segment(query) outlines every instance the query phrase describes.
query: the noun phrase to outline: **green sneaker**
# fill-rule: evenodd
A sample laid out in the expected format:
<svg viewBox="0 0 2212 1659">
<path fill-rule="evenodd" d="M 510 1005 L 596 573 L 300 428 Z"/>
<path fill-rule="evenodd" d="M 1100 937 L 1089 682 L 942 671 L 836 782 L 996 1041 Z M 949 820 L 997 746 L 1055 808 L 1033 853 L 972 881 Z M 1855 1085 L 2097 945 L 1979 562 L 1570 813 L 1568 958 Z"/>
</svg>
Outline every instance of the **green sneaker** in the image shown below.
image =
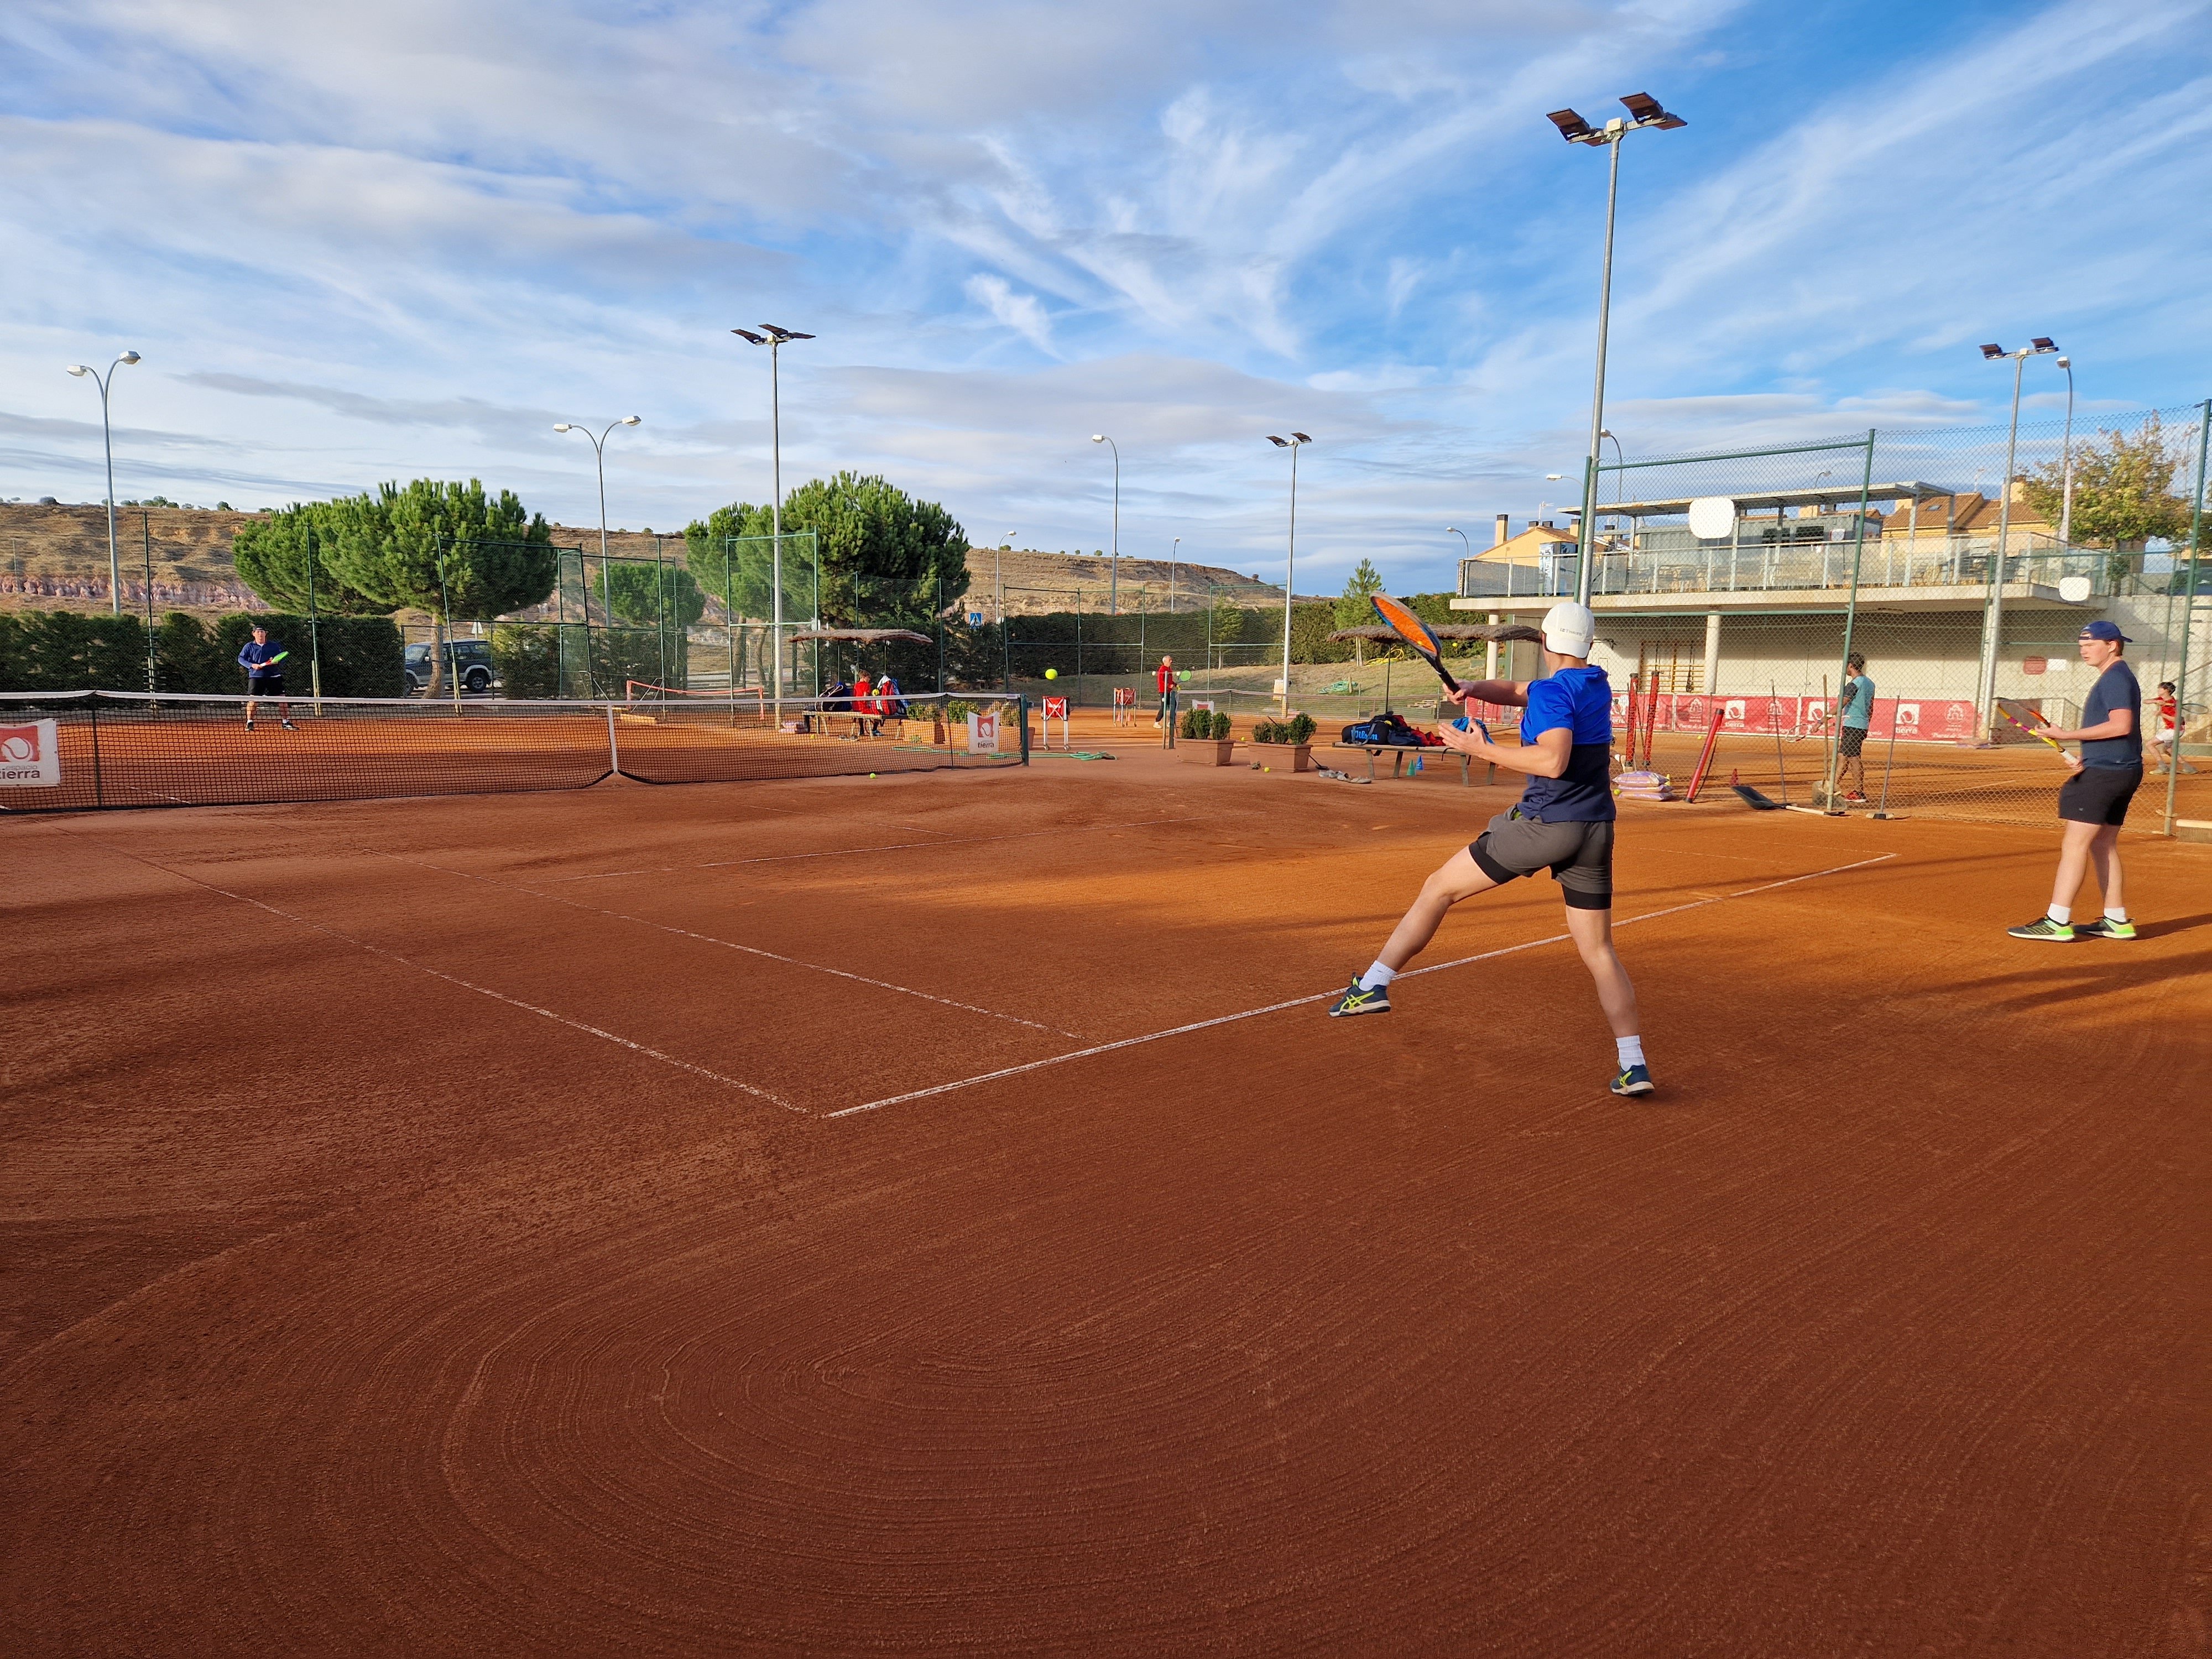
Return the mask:
<svg viewBox="0 0 2212 1659">
<path fill-rule="evenodd" d="M 1655 1086 L 1646 1065 L 1641 1062 L 1624 1068 L 1613 1080 L 1610 1085 L 1611 1092 L 1618 1096 L 1634 1097 L 1652 1093 Z"/>
<path fill-rule="evenodd" d="M 2077 932 L 2071 925 L 2056 922 L 2046 915 L 2029 924 L 2008 929 L 2008 934 L 2016 939 L 2055 942 L 2072 942 L 2077 938 Z"/>
<path fill-rule="evenodd" d="M 2139 937 L 2131 921 L 2114 921 L 2108 918 L 2101 917 L 2075 927 L 2074 931 L 2078 937 L 2124 940 L 2135 940 Z"/>
</svg>

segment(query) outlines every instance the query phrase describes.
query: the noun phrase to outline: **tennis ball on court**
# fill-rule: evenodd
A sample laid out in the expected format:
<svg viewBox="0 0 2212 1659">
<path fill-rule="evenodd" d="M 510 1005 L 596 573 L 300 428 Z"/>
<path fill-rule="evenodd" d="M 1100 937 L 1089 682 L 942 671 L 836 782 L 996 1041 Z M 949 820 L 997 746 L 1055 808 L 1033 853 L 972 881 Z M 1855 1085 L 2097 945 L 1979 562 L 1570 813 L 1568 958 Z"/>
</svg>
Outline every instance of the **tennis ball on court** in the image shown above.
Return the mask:
<svg viewBox="0 0 2212 1659">
<path fill-rule="evenodd" d="M 1045 677 L 1048 681 L 1056 679 L 1058 676 L 1057 668 L 1048 668 L 1045 672 Z"/>
<path fill-rule="evenodd" d="M 872 772 L 867 775 L 872 779 L 877 777 L 878 774 Z"/>
</svg>

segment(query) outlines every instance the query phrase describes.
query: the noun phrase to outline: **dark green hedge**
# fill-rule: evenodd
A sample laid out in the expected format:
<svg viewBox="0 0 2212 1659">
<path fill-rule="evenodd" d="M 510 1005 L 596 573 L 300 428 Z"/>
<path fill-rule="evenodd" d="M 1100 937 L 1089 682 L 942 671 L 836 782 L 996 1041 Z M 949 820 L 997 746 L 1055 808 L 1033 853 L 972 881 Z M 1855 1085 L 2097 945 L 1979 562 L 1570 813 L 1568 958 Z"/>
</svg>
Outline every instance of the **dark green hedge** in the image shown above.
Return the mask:
<svg viewBox="0 0 2212 1659">
<path fill-rule="evenodd" d="M 140 618 L 60 611 L 0 612 L 0 691 L 146 690 L 149 665 L 146 630 Z M 246 681 L 235 659 L 258 620 L 294 653 L 288 665 L 288 690 L 301 694 L 313 689 L 310 631 L 306 618 L 276 616 L 224 617 L 210 630 L 188 613 L 172 611 L 155 630 L 155 689 L 185 693 L 242 693 Z M 321 617 L 313 636 L 319 648 L 321 690 L 327 696 L 398 696 L 404 693 L 400 635 L 388 618 Z"/>
</svg>

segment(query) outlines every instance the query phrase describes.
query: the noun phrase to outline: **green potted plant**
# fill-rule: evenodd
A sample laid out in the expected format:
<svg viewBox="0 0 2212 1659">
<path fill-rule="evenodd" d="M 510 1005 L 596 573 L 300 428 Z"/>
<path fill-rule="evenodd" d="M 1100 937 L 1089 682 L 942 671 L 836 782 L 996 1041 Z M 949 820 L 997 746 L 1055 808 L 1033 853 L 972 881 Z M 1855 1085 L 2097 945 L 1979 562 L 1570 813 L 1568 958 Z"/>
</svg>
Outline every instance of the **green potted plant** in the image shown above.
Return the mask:
<svg viewBox="0 0 2212 1659">
<path fill-rule="evenodd" d="M 1250 745 L 1255 761 L 1263 767 L 1301 773 L 1310 769 L 1310 740 L 1316 727 L 1313 718 L 1300 712 L 1285 720 L 1264 720 L 1255 724 Z"/>
<path fill-rule="evenodd" d="M 1224 767 L 1231 763 L 1234 745 L 1230 732 L 1230 720 L 1228 714 L 1197 707 L 1183 712 L 1176 725 L 1177 753 L 1185 763 Z"/>
</svg>

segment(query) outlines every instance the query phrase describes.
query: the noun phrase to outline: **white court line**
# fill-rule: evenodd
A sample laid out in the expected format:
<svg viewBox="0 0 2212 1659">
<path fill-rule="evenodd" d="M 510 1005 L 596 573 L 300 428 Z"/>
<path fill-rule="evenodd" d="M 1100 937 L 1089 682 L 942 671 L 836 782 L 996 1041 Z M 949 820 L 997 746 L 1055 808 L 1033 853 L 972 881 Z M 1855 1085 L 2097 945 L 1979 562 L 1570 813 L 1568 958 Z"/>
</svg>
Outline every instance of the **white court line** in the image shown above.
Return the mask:
<svg viewBox="0 0 2212 1659">
<path fill-rule="evenodd" d="M 252 906 L 368 952 L 409 967 L 456 987 L 536 1015 L 805 1115 L 814 1115 L 778 1095 L 550 1010 L 462 979 L 382 947 L 252 897 L 222 888 L 209 881 L 105 842 L 98 842 L 102 846 L 223 896 Z"/>
<path fill-rule="evenodd" d="M 365 849 L 386 859 L 492 886 L 498 890 L 520 893 L 721 947 L 927 1000 L 942 1006 L 1012 1023 L 1036 1030 L 1080 1039 L 1082 1035 L 994 1010 L 757 947 L 571 899 L 392 853 Z"/>
<path fill-rule="evenodd" d="M 1333 990 L 1105 1043 L 819 1115 L 832 1119 L 868 1112 L 1066 1063 L 1326 1000 L 1342 994 Z M 1694 901 L 1628 918 L 1614 924 L 1615 929 L 1886 861 L 1899 855 L 1886 854 L 1779 880 L 1747 890 Z M 1490 960 L 1569 939 L 1571 934 L 1561 933 L 1401 973 L 1400 978 L 1412 977 Z"/>
<path fill-rule="evenodd" d="M 550 878 L 550 881 L 559 883 L 608 879 L 652 873 L 672 873 L 692 870 L 731 867 L 770 862 L 801 860 L 900 850 L 993 843 L 1014 840 L 1088 833 L 1099 830 L 1204 821 L 1201 817 L 1194 816 L 1110 823 L 1070 826 L 1004 836 L 956 838 L 942 837 L 926 841 L 777 855 L 767 855 L 703 863 Z"/>
</svg>

